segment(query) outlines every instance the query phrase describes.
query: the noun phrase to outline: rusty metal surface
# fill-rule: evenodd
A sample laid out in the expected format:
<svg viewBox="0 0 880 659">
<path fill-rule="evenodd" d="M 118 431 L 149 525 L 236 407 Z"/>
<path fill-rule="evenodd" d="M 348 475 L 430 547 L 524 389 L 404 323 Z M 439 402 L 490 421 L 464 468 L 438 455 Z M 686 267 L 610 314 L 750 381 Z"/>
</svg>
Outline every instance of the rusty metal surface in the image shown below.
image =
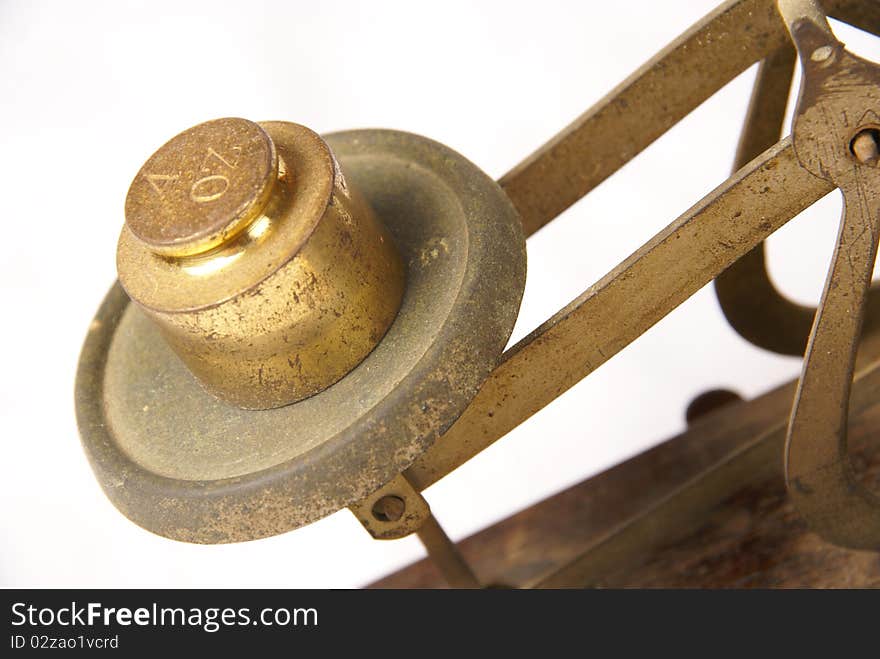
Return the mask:
<svg viewBox="0 0 880 659">
<path fill-rule="evenodd" d="M 847 422 L 853 373 L 880 231 L 880 66 L 849 53 L 834 36 L 818 4 L 810 0 L 779 0 L 779 5 L 798 50 L 804 74 L 793 127 L 794 145 L 798 159 L 806 170 L 840 188 L 844 204 L 837 243 L 805 355 L 804 365 L 786 442 L 786 477 L 789 493 L 797 508 L 823 537 L 841 546 L 880 550 L 880 497 L 857 482 L 847 448 Z"/>
<path fill-rule="evenodd" d="M 153 324 L 114 286 L 92 325 L 81 356 L 76 389 L 77 415 L 85 451 L 107 495 L 124 514 L 149 530 L 175 539 L 206 543 L 248 540 L 288 531 L 362 499 L 402 471 L 448 427 L 469 402 L 498 359 L 516 318 L 525 278 L 525 249 L 520 223 L 509 201 L 493 181 L 457 153 L 425 138 L 392 131 L 356 131 L 328 136 L 327 140 L 354 184 L 361 189 L 387 226 L 408 265 L 408 284 L 400 314 L 376 349 L 342 381 L 309 399 L 276 410 L 248 411 L 226 405 L 203 391 L 168 347 Z"/>
<path fill-rule="evenodd" d="M 118 278 L 132 300 L 156 323 L 168 343 L 208 392 L 231 404 L 248 409 L 266 409 L 288 404 L 322 391 L 351 371 L 381 340 L 397 314 L 405 286 L 405 269 L 392 238 L 355 186 L 349 183 L 330 149 L 319 136 L 303 126 L 284 122 L 251 123 L 241 119 L 221 119 L 202 124 L 176 137 L 154 154 L 132 182 L 126 205 L 127 215 L 117 251 Z"/>
</svg>

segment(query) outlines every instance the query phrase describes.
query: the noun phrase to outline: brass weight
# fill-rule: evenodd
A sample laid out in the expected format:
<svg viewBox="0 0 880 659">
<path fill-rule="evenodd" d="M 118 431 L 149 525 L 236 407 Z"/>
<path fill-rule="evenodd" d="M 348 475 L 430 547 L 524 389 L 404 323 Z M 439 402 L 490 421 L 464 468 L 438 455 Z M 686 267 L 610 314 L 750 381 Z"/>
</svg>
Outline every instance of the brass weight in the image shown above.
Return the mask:
<svg viewBox="0 0 880 659">
<path fill-rule="evenodd" d="M 156 323 L 167 341 L 206 390 L 225 401 L 246 409 L 265 409 L 293 403 L 327 388 L 360 363 L 381 339 L 399 310 L 405 286 L 405 269 L 393 241 L 362 196 L 348 184 L 329 146 L 316 134 L 303 126 L 282 122 L 255 123 L 231 117 L 203 123 L 172 138 L 150 158 L 133 179 L 125 204 L 125 223 L 117 246 L 118 278 L 128 294 Z"/>
</svg>

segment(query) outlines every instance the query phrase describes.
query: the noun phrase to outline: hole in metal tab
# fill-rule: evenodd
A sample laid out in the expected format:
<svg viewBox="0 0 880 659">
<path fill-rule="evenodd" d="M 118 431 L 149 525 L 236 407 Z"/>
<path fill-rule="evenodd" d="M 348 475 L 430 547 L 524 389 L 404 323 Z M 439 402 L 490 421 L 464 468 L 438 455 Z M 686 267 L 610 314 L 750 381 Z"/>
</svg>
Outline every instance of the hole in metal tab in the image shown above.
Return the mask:
<svg viewBox="0 0 880 659">
<path fill-rule="evenodd" d="M 381 498 L 374 504 L 371 511 L 373 516 L 377 521 L 386 522 L 396 522 L 402 517 L 406 507 L 403 499 L 397 496 L 389 495 Z"/>
</svg>

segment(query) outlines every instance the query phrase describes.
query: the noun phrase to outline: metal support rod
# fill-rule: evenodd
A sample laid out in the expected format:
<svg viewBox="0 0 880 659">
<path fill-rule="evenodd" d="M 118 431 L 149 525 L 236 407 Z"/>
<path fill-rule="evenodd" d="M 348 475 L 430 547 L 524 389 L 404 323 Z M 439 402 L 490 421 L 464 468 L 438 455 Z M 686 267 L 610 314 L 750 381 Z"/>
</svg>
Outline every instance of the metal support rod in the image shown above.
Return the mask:
<svg viewBox="0 0 880 659">
<path fill-rule="evenodd" d="M 433 515 L 429 515 L 416 532 L 431 559 L 438 568 L 451 588 L 462 589 L 477 589 L 481 587 L 477 578 L 454 544 L 437 521 Z"/>
</svg>

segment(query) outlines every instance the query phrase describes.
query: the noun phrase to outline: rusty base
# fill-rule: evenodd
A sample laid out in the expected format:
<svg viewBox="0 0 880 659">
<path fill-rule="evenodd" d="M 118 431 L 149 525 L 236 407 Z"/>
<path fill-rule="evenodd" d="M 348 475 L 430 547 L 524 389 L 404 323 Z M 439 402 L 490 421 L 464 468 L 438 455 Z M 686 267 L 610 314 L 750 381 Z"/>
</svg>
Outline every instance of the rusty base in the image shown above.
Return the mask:
<svg viewBox="0 0 880 659">
<path fill-rule="evenodd" d="M 458 548 L 484 584 L 520 587 L 538 584 L 623 527 L 622 521 L 640 517 L 656 502 L 714 464 L 736 446 L 786 418 L 794 393 L 794 382 L 749 401 L 732 403 L 697 420 L 687 431 L 627 461 L 516 514 L 460 542 Z M 880 553 L 839 548 L 810 532 L 787 498 L 783 476 L 780 438 L 767 445 L 767 454 L 775 456 L 766 466 L 751 473 L 736 492 L 700 511 L 678 529 L 665 524 L 651 530 L 657 547 L 644 553 L 623 551 L 615 554 L 603 575 L 586 583 L 568 582 L 565 586 L 634 587 L 703 587 L 726 588 L 775 587 L 795 588 L 880 587 Z M 880 425 L 880 397 L 850 421 L 851 456 L 864 485 L 880 490 L 880 442 L 875 441 Z M 426 558 L 368 586 L 375 588 L 445 588 L 441 573 Z"/>
</svg>

